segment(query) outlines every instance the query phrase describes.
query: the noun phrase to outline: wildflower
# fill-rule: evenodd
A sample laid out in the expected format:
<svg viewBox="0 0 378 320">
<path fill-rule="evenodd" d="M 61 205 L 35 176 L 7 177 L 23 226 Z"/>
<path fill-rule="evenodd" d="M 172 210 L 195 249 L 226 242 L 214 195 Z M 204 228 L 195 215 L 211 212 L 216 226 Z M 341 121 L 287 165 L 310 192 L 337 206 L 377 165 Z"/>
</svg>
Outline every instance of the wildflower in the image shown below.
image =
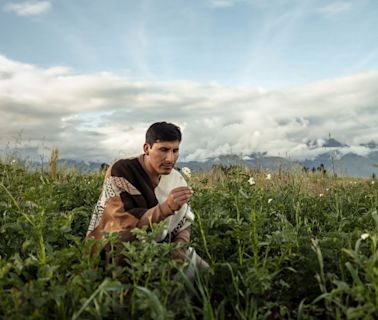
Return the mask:
<svg viewBox="0 0 378 320">
<path fill-rule="evenodd" d="M 14 158 L 11 162 L 12 165 L 16 163 L 16 160 Z"/>
<path fill-rule="evenodd" d="M 271 198 L 268 199 L 268 204 L 272 202 L 274 200 Z"/>
<path fill-rule="evenodd" d="M 181 171 L 185 178 L 189 178 L 187 179 L 191 178 L 191 172 L 190 168 L 186 167 L 183 167 L 181 170 Z"/>
<path fill-rule="evenodd" d="M 38 208 L 39 206 L 35 203 L 32 201 L 26 201 L 25 203 L 25 207 L 30 209 L 34 208 Z"/>
<path fill-rule="evenodd" d="M 371 180 L 371 184 L 374 184 L 375 183 L 374 179 L 372 182 Z"/>
<path fill-rule="evenodd" d="M 248 182 L 251 186 L 255 185 L 255 181 L 253 177 L 250 177 L 248 181 Z"/>
<path fill-rule="evenodd" d="M 329 191 L 329 188 L 326 188 L 326 191 Z"/>
<path fill-rule="evenodd" d="M 370 236 L 369 233 L 365 233 L 361 235 L 361 239 L 364 240 L 365 240 Z"/>
<path fill-rule="evenodd" d="M 271 174 L 269 173 L 268 175 L 267 173 L 266 180 L 271 180 Z"/>
<path fill-rule="evenodd" d="M 319 193 L 319 197 L 323 197 L 325 195 L 321 193 L 320 195 Z"/>
</svg>

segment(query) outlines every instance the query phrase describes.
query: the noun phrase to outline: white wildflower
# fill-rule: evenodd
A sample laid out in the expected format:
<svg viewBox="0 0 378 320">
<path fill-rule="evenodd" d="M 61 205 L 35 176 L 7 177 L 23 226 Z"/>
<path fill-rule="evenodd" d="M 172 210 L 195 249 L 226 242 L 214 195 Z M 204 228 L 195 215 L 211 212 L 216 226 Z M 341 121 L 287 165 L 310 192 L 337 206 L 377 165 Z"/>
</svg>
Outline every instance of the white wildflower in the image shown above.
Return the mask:
<svg viewBox="0 0 378 320">
<path fill-rule="evenodd" d="M 329 188 L 326 188 L 326 191 L 329 191 Z"/>
<path fill-rule="evenodd" d="M 25 207 L 28 208 L 38 208 L 39 206 L 35 203 L 32 201 L 26 201 L 25 203 Z"/>
<path fill-rule="evenodd" d="M 361 239 L 364 240 L 365 240 L 370 236 L 369 233 L 365 233 L 361 235 Z"/>
<path fill-rule="evenodd" d="M 371 184 L 374 184 L 375 183 L 374 179 L 372 182 L 371 180 Z"/>
<path fill-rule="evenodd" d="M 248 182 L 251 186 L 255 185 L 255 181 L 253 177 L 250 177 L 248 181 Z"/>
<path fill-rule="evenodd" d="M 266 180 L 271 180 L 271 174 L 270 173 L 266 175 Z"/>
<path fill-rule="evenodd" d="M 319 197 L 323 197 L 325 195 L 321 193 L 320 195 L 319 193 Z"/>
<path fill-rule="evenodd" d="M 16 162 L 16 160 L 14 158 L 11 162 L 11 164 L 15 164 Z"/>
<path fill-rule="evenodd" d="M 268 199 L 268 204 L 272 202 L 274 200 L 271 198 Z"/>
<path fill-rule="evenodd" d="M 190 178 L 191 176 L 191 172 L 190 168 L 186 167 L 183 167 L 181 170 L 181 171 L 185 178 Z"/>
</svg>

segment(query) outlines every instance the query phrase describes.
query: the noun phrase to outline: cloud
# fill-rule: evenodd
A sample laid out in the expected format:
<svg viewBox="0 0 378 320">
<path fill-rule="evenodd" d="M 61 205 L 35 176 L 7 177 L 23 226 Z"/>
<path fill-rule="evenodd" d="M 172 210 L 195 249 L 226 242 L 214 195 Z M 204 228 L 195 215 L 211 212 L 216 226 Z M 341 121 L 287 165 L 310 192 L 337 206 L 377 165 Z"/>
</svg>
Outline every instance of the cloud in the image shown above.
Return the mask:
<svg viewBox="0 0 378 320">
<path fill-rule="evenodd" d="M 310 140 L 327 138 L 329 133 L 336 139 L 353 147 L 372 140 L 378 142 L 376 126 L 378 119 L 377 103 L 378 99 L 378 71 L 372 71 L 341 78 L 321 81 L 302 86 L 278 90 L 266 90 L 254 87 L 228 86 L 187 81 L 162 82 L 137 80 L 111 73 L 78 74 L 63 66 L 44 68 L 22 63 L 0 56 L 0 125 L 2 133 L 0 140 L 0 149 L 4 149 L 8 143 L 37 148 L 42 153 L 53 146 L 59 147 L 62 157 L 88 160 L 109 161 L 121 157 L 135 155 L 141 152 L 145 131 L 151 123 L 164 120 L 178 124 L 183 129 L 182 160 L 198 160 L 230 153 L 248 155 L 254 152 L 267 152 L 272 155 L 301 157 L 315 153 L 305 144 Z"/>
<path fill-rule="evenodd" d="M 51 3 L 48 1 L 25 1 L 27 2 L 13 3 L 9 3 L 5 5 L 4 10 L 9 12 L 13 12 L 20 16 L 28 16 L 41 14 L 47 11 L 51 8 Z"/>
<path fill-rule="evenodd" d="M 330 18 L 349 11 L 352 7 L 351 3 L 350 3 L 343 1 L 337 1 L 328 4 L 318 9 L 318 12 L 324 16 L 328 18 Z"/>
<path fill-rule="evenodd" d="M 208 5 L 211 7 L 218 8 L 233 7 L 236 2 L 236 0 L 209 0 L 208 3 Z"/>
<path fill-rule="evenodd" d="M 238 4 L 244 4 L 259 8 L 276 7 L 280 6 L 285 5 L 292 2 L 292 0 L 207 0 L 208 7 L 209 6 L 215 8 L 227 8 L 232 7 Z"/>
</svg>

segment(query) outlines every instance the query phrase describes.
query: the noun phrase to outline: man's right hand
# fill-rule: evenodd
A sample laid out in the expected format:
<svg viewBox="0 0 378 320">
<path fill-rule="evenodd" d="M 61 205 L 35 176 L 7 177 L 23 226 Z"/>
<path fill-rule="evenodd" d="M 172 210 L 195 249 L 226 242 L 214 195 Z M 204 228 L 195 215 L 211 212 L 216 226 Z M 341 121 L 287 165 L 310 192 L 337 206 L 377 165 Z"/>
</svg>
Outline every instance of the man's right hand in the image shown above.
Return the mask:
<svg viewBox="0 0 378 320">
<path fill-rule="evenodd" d="M 193 194 L 192 188 L 185 186 L 182 187 L 179 187 L 172 189 L 168 195 L 166 202 L 168 206 L 172 211 L 176 211 L 180 209 L 183 205 L 189 201 Z"/>
</svg>

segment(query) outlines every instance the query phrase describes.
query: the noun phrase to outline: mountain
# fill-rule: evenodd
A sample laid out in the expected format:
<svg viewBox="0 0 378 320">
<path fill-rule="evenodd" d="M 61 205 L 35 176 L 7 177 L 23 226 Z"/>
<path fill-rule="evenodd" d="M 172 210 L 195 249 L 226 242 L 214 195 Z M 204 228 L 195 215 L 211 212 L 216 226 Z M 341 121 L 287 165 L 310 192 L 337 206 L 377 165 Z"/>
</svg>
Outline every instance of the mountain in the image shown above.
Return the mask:
<svg viewBox="0 0 378 320">
<path fill-rule="evenodd" d="M 306 167 L 312 169 L 313 167 L 317 168 L 322 162 L 329 174 L 336 174 L 339 176 L 347 176 L 366 177 L 371 176 L 374 172 L 377 177 L 378 173 L 378 168 L 374 167 L 374 163 L 378 162 L 368 157 L 363 156 L 353 153 L 348 153 L 344 155 L 335 157 L 333 152 L 328 152 L 319 155 L 314 159 L 311 160 L 307 159 L 299 163 Z"/>
<path fill-rule="evenodd" d="M 177 168 L 189 167 L 194 172 L 205 172 L 210 170 L 215 165 L 231 166 L 232 165 L 244 165 L 250 168 L 254 168 L 262 170 L 269 170 L 273 171 L 280 170 L 290 170 L 295 168 L 299 170 L 305 167 L 311 171 L 313 168 L 317 169 L 322 163 L 328 173 L 333 175 L 335 173 L 339 176 L 369 177 L 374 173 L 378 178 L 378 167 L 374 167 L 374 164 L 378 163 L 378 151 L 374 151 L 367 156 L 363 156 L 353 153 L 348 153 L 344 155 L 337 155 L 335 158 L 335 152 L 327 152 L 320 154 L 313 159 L 297 160 L 274 156 L 270 156 L 266 154 L 253 154 L 248 156 L 240 157 L 236 155 L 226 155 L 214 158 L 207 159 L 206 161 L 197 161 L 177 162 Z M 101 170 L 102 163 L 98 162 L 89 162 L 78 160 L 73 160 L 63 159 L 58 161 L 58 167 L 61 169 L 74 169 L 80 172 L 93 172 Z M 29 162 L 28 166 L 30 169 L 41 170 L 41 163 L 36 162 L 31 165 Z M 44 170 L 48 170 L 48 163 L 43 163 Z"/>
<path fill-rule="evenodd" d="M 101 167 L 102 163 L 98 162 L 85 161 L 81 160 L 65 159 L 59 159 L 57 163 L 58 163 L 58 169 L 61 170 L 68 170 L 73 169 L 83 173 L 88 172 L 93 172 L 101 170 Z M 28 161 L 29 162 L 25 162 L 25 166 L 30 169 L 35 170 L 41 170 L 43 167 L 43 170 L 48 170 L 49 166 L 50 165 L 46 162 Z"/>
<path fill-rule="evenodd" d="M 346 147 L 350 147 L 346 144 L 344 144 L 332 138 L 328 138 L 330 139 L 326 139 L 322 146 L 323 148 Z"/>
<path fill-rule="evenodd" d="M 376 162 L 377 164 L 378 162 L 378 151 L 374 151 L 374 152 L 369 153 L 368 158 L 369 159 Z"/>
<path fill-rule="evenodd" d="M 183 162 L 179 161 L 176 165 L 180 168 L 184 167 L 188 167 L 194 171 L 200 171 L 202 172 L 210 170 L 213 166 L 218 165 L 228 166 L 237 165 L 245 165 L 252 168 L 252 167 L 260 169 L 270 169 L 275 170 L 280 168 L 283 169 L 290 169 L 295 166 L 299 166 L 294 162 L 281 157 L 272 156 L 268 156 L 267 153 L 255 153 L 250 155 L 242 157 L 235 155 L 225 155 L 213 158 L 210 158 L 205 161 L 195 161 Z"/>
<path fill-rule="evenodd" d="M 378 162 L 378 152 L 376 152 L 370 157 L 363 156 L 353 153 L 349 153 L 336 157 L 334 156 L 334 152 L 327 152 L 319 155 L 313 159 L 297 160 L 292 160 L 280 157 L 269 156 L 267 155 L 255 157 L 244 157 L 244 159 L 236 156 L 225 156 L 221 158 L 226 161 L 219 162 L 212 159 L 201 162 L 197 161 L 181 162 L 178 163 L 178 167 L 188 167 L 194 171 L 207 171 L 217 164 L 221 164 L 225 166 L 242 164 L 247 166 L 247 167 L 273 171 L 281 169 L 284 170 L 290 170 L 294 168 L 301 169 L 305 167 L 311 171 L 313 167 L 315 170 L 322 164 L 323 164 L 328 174 L 342 176 L 369 177 L 374 173 L 378 177 L 378 168 L 373 165 Z"/>
<path fill-rule="evenodd" d="M 367 143 L 363 143 L 359 144 L 360 146 L 365 147 L 371 149 L 378 149 L 378 144 L 376 142 L 372 141 L 371 141 Z"/>
<path fill-rule="evenodd" d="M 335 139 L 331 138 L 326 138 L 328 139 L 321 139 L 311 140 L 307 141 L 306 145 L 310 148 L 308 149 L 327 148 L 337 148 L 350 147 L 346 144 L 342 143 Z"/>
<path fill-rule="evenodd" d="M 61 168 L 74 168 L 81 172 L 90 172 L 99 171 L 101 168 L 101 164 L 103 163 L 89 161 L 64 159 L 60 159 L 59 161 L 58 159 L 58 167 Z"/>
<path fill-rule="evenodd" d="M 268 155 L 267 152 L 259 153 L 254 153 L 250 155 L 241 157 L 234 155 L 227 155 L 216 158 L 210 158 L 202 162 L 197 161 L 181 162 L 177 165 L 181 167 L 187 166 L 195 171 L 206 171 L 212 168 L 213 165 L 220 163 L 225 166 L 232 165 L 243 164 L 249 167 L 270 170 L 301 168 L 307 168 L 308 170 L 317 169 L 322 163 L 329 174 L 335 174 L 339 176 L 345 176 L 368 177 L 374 174 L 378 177 L 378 168 L 374 166 L 378 161 L 378 144 L 373 141 L 366 143 L 362 143 L 356 147 L 360 150 L 366 149 L 363 153 L 367 155 L 361 155 L 351 151 L 355 149 L 348 145 L 333 138 L 322 139 L 308 140 L 307 145 L 308 149 L 311 153 L 317 155 L 304 160 L 292 159 Z"/>
<path fill-rule="evenodd" d="M 344 143 L 332 138 L 322 139 L 311 140 L 307 142 L 308 149 L 311 153 L 317 155 L 304 160 L 292 159 L 270 155 L 267 152 L 253 153 L 242 157 L 234 154 L 225 155 L 221 155 L 217 157 L 211 157 L 204 161 L 178 161 L 177 168 L 188 167 L 195 172 L 200 172 L 209 171 L 215 165 L 231 166 L 232 165 L 244 165 L 248 167 L 266 170 L 290 170 L 294 168 L 301 169 L 305 167 L 310 170 L 318 168 L 322 163 L 329 174 L 336 174 L 340 176 L 370 177 L 373 173 L 378 177 L 378 167 L 373 166 L 378 163 L 378 144 L 372 141 L 358 145 L 359 150 L 363 149 L 365 155 L 360 155 L 352 151 L 353 148 Z M 101 170 L 102 163 L 98 162 L 90 162 L 79 160 L 62 159 L 58 161 L 58 167 L 67 169 L 74 168 L 81 172 L 92 172 Z M 41 169 L 41 163 L 35 162 L 29 167 L 37 169 Z M 48 168 L 48 164 L 43 162 L 43 169 Z"/>
</svg>

